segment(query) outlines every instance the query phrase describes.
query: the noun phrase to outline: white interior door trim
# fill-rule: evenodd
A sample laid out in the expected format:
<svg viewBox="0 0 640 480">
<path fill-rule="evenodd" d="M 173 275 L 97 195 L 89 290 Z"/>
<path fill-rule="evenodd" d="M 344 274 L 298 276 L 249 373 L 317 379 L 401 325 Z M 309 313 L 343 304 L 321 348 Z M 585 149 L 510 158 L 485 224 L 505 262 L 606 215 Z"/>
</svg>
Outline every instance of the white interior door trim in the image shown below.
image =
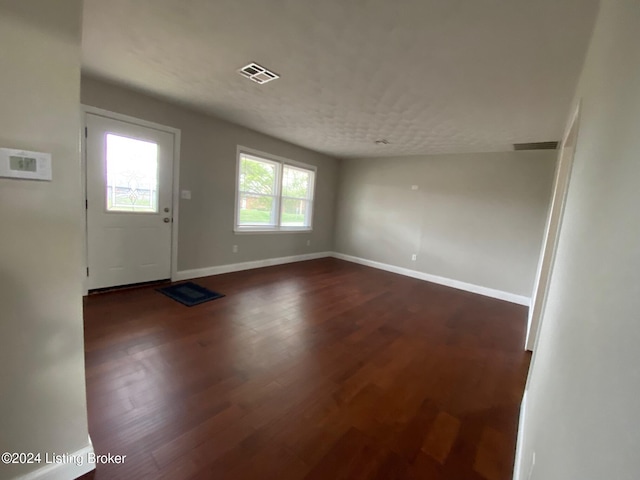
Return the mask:
<svg viewBox="0 0 640 480">
<path fill-rule="evenodd" d="M 175 280 L 177 274 L 179 211 L 179 203 L 180 197 L 179 186 L 181 130 L 176 128 L 118 113 L 87 105 L 81 104 L 82 125 L 81 140 L 82 175 L 83 181 L 83 200 L 87 197 L 86 185 L 87 162 L 86 139 L 84 131 L 86 124 L 86 115 L 91 114 L 140 126 L 154 129 L 172 134 L 174 138 L 172 200 L 172 207 L 173 219 L 171 245 L 171 281 Z M 87 243 L 88 239 L 87 230 L 87 212 L 84 205 L 82 205 L 84 230 L 85 234 L 84 251 L 85 268 L 88 266 Z M 86 268 L 83 272 L 83 295 L 88 295 Z"/>
<path fill-rule="evenodd" d="M 573 168 L 573 162 L 579 134 L 579 123 L 581 107 L 581 101 L 578 102 L 571 115 L 565 130 L 559 151 L 554 182 L 546 225 L 529 310 L 527 332 L 525 343 L 525 350 L 534 351 L 546 307 L 548 291 L 554 267 L 556 253 L 561 232 L 565 206 Z M 568 148 L 573 149 L 567 154 Z"/>
</svg>

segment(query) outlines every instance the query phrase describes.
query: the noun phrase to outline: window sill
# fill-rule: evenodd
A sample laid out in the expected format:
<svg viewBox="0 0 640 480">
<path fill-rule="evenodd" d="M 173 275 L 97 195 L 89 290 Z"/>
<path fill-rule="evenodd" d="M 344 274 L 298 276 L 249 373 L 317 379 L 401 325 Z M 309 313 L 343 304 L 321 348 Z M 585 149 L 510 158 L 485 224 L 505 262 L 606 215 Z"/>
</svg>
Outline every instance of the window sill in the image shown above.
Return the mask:
<svg viewBox="0 0 640 480">
<path fill-rule="evenodd" d="M 247 228 L 237 228 L 237 226 L 234 230 L 234 234 L 238 235 L 247 234 L 280 234 L 303 233 L 310 233 L 314 230 L 311 228 L 285 228 L 287 227 L 279 228 L 255 228 L 251 227 Z"/>
</svg>

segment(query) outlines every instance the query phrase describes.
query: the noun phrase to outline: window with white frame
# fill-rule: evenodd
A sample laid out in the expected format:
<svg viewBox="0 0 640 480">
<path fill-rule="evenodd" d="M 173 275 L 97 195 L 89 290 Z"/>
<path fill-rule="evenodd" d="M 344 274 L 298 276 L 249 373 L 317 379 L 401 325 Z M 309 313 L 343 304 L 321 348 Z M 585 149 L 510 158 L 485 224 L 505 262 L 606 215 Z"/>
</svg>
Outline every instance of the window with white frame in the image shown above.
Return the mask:
<svg viewBox="0 0 640 480">
<path fill-rule="evenodd" d="M 307 231 L 312 229 L 312 224 L 315 176 L 315 167 L 305 165 L 285 159 L 246 149 L 238 148 L 237 198 L 235 222 L 235 231 Z"/>
</svg>

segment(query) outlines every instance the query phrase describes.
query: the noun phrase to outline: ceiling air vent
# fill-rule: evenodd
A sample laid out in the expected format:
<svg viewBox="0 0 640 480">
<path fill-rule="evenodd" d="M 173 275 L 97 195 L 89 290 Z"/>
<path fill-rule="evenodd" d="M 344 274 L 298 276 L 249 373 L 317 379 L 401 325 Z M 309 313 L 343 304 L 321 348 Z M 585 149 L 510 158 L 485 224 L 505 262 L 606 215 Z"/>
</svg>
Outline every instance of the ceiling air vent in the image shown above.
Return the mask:
<svg viewBox="0 0 640 480">
<path fill-rule="evenodd" d="M 557 149 L 559 142 L 555 141 L 549 141 L 545 142 L 520 143 L 513 144 L 514 150 L 518 151 L 523 150 L 553 150 Z"/>
<path fill-rule="evenodd" d="M 261 66 L 256 63 L 251 63 L 238 70 L 241 75 L 259 84 L 263 84 L 271 81 L 276 79 L 280 77 L 279 75 Z"/>
</svg>

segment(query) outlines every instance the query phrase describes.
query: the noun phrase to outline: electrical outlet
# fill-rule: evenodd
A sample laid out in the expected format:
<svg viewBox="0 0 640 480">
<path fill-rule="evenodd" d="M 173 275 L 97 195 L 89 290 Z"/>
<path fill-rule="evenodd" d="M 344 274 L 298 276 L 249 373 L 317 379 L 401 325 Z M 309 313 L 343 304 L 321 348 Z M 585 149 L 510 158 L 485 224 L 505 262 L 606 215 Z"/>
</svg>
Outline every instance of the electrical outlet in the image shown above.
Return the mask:
<svg viewBox="0 0 640 480">
<path fill-rule="evenodd" d="M 232 248 L 232 253 L 238 253 L 238 245 L 233 245 Z"/>
<path fill-rule="evenodd" d="M 311 246 L 311 240 L 307 240 L 306 244 L 307 246 Z"/>
<path fill-rule="evenodd" d="M 411 260 L 414 261 L 418 260 L 417 259 L 417 254 L 412 254 Z"/>
</svg>

